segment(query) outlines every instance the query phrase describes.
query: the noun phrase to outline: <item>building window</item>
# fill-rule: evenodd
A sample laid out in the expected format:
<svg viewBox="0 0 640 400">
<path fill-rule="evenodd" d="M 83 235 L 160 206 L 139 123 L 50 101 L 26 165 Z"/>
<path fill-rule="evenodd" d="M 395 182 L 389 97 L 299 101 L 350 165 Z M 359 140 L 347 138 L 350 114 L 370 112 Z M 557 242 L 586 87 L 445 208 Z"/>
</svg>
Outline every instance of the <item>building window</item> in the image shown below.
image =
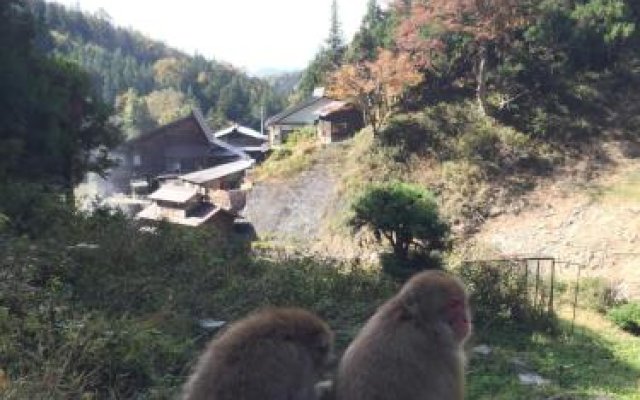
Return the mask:
<svg viewBox="0 0 640 400">
<path fill-rule="evenodd" d="M 134 154 L 133 157 L 133 165 L 134 167 L 138 167 L 142 164 L 141 159 L 141 158 L 140 154 Z"/>
</svg>

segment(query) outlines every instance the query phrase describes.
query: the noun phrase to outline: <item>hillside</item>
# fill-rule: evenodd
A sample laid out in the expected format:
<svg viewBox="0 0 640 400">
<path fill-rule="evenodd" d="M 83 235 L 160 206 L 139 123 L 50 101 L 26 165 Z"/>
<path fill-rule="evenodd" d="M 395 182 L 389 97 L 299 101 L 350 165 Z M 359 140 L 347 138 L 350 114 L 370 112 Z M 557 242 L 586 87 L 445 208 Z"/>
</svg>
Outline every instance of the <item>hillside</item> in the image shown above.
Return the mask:
<svg viewBox="0 0 640 400">
<path fill-rule="evenodd" d="M 640 255 L 639 249 L 640 217 L 640 161 L 636 158 L 626 158 L 620 148 L 627 150 L 629 143 L 613 142 L 604 147 L 612 163 L 590 179 L 578 179 L 574 176 L 561 175 L 542 185 L 517 201 L 523 206 L 516 212 L 498 212 L 484 224 L 473 238 L 480 247 L 488 247 L 503 255 L 534 255 L 555 257 L 559 260 L 585 265 L 584 276 L 597 276 L 609 279 L 618 289 L 622 297 L 640 299 Z M 566 272 L 569 278 L 575 275 L 575 268 L 569 268 Z"/>
<path fill-rule="evenodd" d="M 288 85 L 275 91 L 269 83 L 259 78 L 254 78 L 223 61 L 208 60 L 199 55 L 191 56 L 131 29 L 115 26 L 107 16 L 100 13 L 92 14 L 70 9 L 58 4 L 41 0 L 27 0 L 37 24 L 35 43 L 43 51 L 75 62 L 90 73 L 96 89 L 101 93 L 104 100 L 114 107 L 128 135 L 133 136 L 188 113 L 191 106 L 198 105 L 216 129 L 232 120 L 259 129 L 262 107 L 267 115 L 272 115 L 282 108 Z"/>
</svg>

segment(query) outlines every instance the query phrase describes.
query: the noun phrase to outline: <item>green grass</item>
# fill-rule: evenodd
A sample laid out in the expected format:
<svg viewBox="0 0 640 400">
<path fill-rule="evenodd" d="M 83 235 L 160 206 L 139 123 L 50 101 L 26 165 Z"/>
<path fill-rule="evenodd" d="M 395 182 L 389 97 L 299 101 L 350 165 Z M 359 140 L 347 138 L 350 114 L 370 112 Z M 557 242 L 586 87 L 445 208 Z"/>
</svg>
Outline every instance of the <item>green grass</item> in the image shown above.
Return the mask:
<svg viewBox="0 0 640 400">
<path fill-rule="evenodd" d="M 640 202 L 640 172 L 634 172 L 628 174 L 618 181 L 609 185 L 599 185 L 586 187 L 586 191 L 593 200 L 604 201 L 633 202 Z"/>
<path fill-rule="evenodd" d="M 609 198 L 618 200 L 634 202 L 640 202 L 640 172 L 634 172 L 625 177 L 624 179 L 609 187 L 604 189 L 604 195 Z"/>
<path fill-rule="evenodd" d="M 474 355 L 469 365 L 467 399 L 539 399 L 562 395 L 569 399 L 591 399 L 601 395 L 616 399 L 640 399 L 640 338 L 625 334 L 614 327 L 598 314 L 581 310 L 578 326 L 573 336 L 567 334 L 553 335 L 525 332 L 509 326 L 497 326 L 482 337 L 476 338 L 475 343 L 487 343 L 494 351 L 487 357 Z M 547 385 L 535 387 L 520 385 L 518 378 L 518 369 L 513 362 L 514 358 L 525 362 L 527 372 L 534 372 L 551 381 Z M 563 332 L 568 332 L 568 323 L 562 320 Z"/>
<path fill-rule="evenodd" d="M 274 150 L 266 161 L 256 168 L 253 176 L 259 181 L 273 179 L 286 179 L 307 169 L 314 163 L 316 151 L 320 146 L 313 129 L 302 129 L 291 134 L 287 142 L 283 144 L 280 148 Z"/>
</svg>

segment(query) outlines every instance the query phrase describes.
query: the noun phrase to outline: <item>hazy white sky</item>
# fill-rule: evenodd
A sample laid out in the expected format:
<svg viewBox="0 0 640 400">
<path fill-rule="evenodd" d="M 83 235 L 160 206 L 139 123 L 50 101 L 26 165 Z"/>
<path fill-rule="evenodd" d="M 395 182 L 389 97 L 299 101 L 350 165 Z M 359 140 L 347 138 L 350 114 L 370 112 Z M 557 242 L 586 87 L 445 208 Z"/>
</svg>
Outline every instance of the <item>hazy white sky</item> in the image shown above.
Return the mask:
<svg viewBox="0 0 640 400">
<path fill-rule="evenodd" d="M 331 0 L 52 0 L 57 2 L 91 12 L 102 8 L 109 14 L 116 25 L 130 27 L 167 44 L 190 53 L 198 52 L 206 57 L 228 62 L 251 71 L 269 68 L 291 70 L 305 67 L 329 33 Z M 357 29 L 365 12 L 367 0 L 338 0 L 339 13 L 346 41 L 350 40 Z"/>
</svg>

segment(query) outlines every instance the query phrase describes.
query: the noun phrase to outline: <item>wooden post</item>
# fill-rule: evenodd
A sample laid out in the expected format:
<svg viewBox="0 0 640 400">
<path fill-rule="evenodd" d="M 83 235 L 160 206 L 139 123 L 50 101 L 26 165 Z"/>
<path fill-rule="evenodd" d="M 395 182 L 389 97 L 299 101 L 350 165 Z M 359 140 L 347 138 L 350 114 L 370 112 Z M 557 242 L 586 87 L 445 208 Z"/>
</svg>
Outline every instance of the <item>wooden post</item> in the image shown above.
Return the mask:
<svg viewBox="0 0 640 400">
<path fill-rule="evenodd" d="M 579 289 L 579 285 L 580 275 L 581 269 L 579 264 L 575 264 L 577 268 L 576 280 L 573 307 L 573 314 L 571 328 L 571 335 L 575 334 L 574 333 L 575 322 L 576 316 L 576 312 L 578 299 Z"/>
<path fill-rule="evenodd" d="M 553 314 L 554 310 L 554 294 L 555 286 L 554 288 L 555 272 L 555 259 L 551 259 L 551 275 L 550 292 L 549 296 L 548 311 L 550 317 Z"/>
</svg>

